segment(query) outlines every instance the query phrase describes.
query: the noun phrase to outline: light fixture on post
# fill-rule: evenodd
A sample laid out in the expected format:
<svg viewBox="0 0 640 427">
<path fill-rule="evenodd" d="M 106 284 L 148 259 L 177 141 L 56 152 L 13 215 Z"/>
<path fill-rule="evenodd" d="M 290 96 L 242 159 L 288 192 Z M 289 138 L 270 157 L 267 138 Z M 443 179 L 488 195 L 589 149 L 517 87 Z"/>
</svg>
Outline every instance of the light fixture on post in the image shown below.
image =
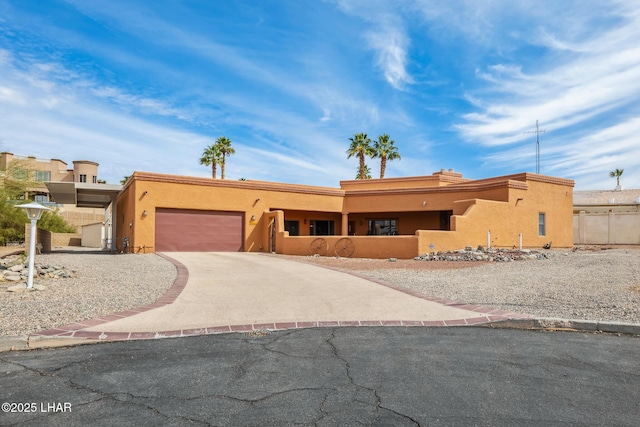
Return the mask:
<svg viewBox="0 0 640 427">
<path fill-rule="evenodd" d="M 50 209 L 36 202 L 31 202 L 31 203 L 15 206 L 19 208 L 25 209 L 27 215 L 31 222 L 30 229 L 29 254 L 28 261 L 28 268 L 27 289 L 33 289 L 33 283 L 34 263 L 35 255 L 35 248 L 37 235 L 36 234 L 36 223 L 41 217 L 43 212 Z"/>
</svg>

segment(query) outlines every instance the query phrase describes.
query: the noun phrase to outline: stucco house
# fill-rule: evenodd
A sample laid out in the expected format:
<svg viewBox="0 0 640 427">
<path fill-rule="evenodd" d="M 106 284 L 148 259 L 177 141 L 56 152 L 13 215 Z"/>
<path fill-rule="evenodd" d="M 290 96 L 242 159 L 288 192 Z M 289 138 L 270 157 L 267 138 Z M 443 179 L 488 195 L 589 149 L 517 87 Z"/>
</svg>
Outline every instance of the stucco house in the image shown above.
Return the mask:
<svg viewBox="0 0 640 427">
<path fill-rule="evenodd" d="M 572 219 L 574 182 L 568 179 L 525 173 L 475 180 L 470 180 L 451 170 L 442 170 L 427 176 L 341 181 L 338 188 L 256 181 L 235 181 L 141 172 L 134 172 L 117 196 L 114 217 L 116 228 L 116 250 L 129 252 L 212 251 L 274 252 L 283 254 L 367 257 L 372 258 L 411 258 L 423 253 L 481 246 L 540 248 L 549 242 L 555 247 L 571 247 L 573 243 Z"/>
<path fill-rule="evenodd" d="M 15 155 L 9 152 L 0 152 L 0 170 L 5 170 L 14 165 L 12 178 L 32 182 L 33 186 L 28 189 L 27 197 L 46 206 L 54 206 L 60 209 L 58 213 L 70 224 L 79 227 L 85 225 L 105 221 L 105 214 L 103 205 L 90 205 L 80 206 L 76 205 L 75 200 L 63 200 L 59 198 L 53 203 L 49 184 L 54 183 L 73 186 L 74 183 L 80 186 L 89 186 L 98 185 L 98 163 L 87 160 L 73 160 L 73 168 L 69 168 L 66 162 L 59 159 L 43 159 L 32 156 Z"/>
</svg>

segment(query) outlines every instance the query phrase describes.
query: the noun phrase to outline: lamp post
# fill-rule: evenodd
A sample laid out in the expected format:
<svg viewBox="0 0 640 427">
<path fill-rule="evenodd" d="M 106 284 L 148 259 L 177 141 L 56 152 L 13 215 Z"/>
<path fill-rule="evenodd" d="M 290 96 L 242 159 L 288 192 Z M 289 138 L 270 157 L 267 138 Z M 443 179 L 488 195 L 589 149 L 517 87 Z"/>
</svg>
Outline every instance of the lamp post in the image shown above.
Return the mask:
<svg viewBox="0 0 640 427">
<path fill-rule="evenodd" d="M 33 281 L 36 235 L 36 223 L 41 217 L 44 210 L 50 210 L 50 209 L 36 202 L 31 202 L 31 203 L 20 205 L 16 205 L 16 207 L 24 209 L 31 223 L 30 228 L 30 234 L 28 268 L 27 289 L 33 289 Z"/>
</svg>

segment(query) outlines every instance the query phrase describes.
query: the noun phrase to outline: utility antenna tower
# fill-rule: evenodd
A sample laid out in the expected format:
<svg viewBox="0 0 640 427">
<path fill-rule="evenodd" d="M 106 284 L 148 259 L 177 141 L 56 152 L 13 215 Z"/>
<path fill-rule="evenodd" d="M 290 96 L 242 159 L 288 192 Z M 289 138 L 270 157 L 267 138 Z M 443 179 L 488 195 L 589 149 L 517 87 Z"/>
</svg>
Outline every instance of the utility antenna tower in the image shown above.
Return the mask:
<svg viewBox="0 0 640 427">
<path fill-rule="evenodd" d="M 539 129 L 538 120 L 536 120 L 536 130 L 534 131 L 528 131 L 523 133 L 536 133 L 536 174 L 540 174 L 540 151 L 539 134 L 541 133 L 545 133 L 546 129 L 541 130 Z"/>
</svg>

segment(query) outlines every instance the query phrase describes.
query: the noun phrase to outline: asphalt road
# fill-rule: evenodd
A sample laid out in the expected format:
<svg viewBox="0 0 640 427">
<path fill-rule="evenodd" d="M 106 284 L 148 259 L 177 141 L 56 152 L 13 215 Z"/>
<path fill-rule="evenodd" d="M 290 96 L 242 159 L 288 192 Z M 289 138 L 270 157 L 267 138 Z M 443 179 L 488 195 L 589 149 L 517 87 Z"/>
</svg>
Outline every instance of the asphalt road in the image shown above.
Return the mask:
<svg viewBox="0 0 640 427">
<path fill-rule="evenodd" d="M 640 419 L 640 337 L 560 332 L 540 332 L 477 328 L 425 328 L 357 327 L 282 331 L 263 336 L 230 334 L 171 339 L 109 343 L 65 348 L 0 354 L 0 401 L 6 409 L 22 412 L 0 413 L 0 425 L 45 426 L 213 425 L 217 426 L 362 425 L 397 426 L 561 426 L 565 425 L 637 426 Z"/>
</svg>

